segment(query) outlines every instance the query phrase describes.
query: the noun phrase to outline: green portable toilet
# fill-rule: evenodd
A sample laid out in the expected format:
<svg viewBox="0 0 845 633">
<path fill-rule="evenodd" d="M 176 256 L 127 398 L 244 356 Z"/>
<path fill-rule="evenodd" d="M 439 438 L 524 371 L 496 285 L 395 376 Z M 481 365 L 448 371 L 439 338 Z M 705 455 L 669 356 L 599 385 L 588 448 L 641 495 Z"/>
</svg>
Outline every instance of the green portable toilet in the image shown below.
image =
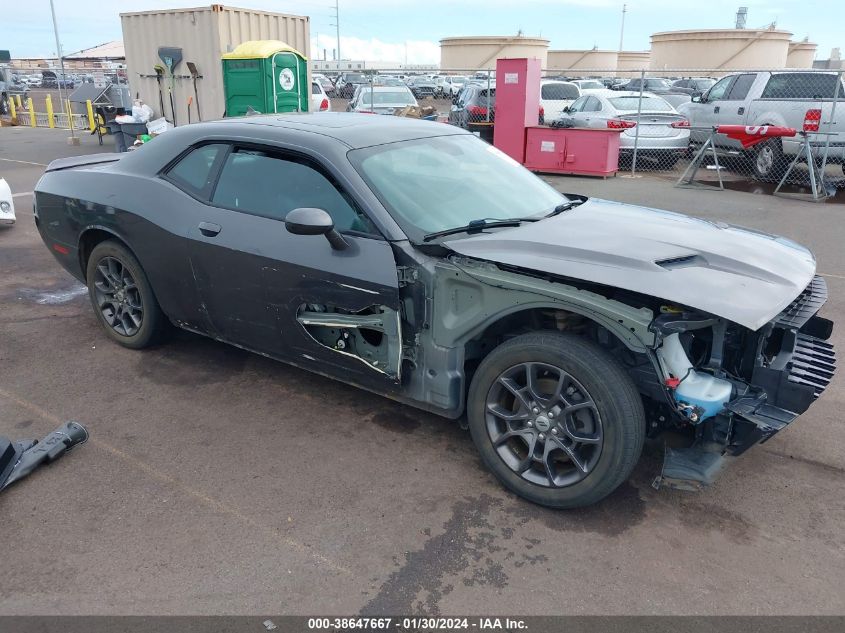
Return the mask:
<svg viewBox="0 0 845 633">
<path fill-rule="evenodd" d="M 246 41 L 222 56 L 224 89 L 227 117 L 244 115 L 250 106 L 256 111 L 263 113 L 308 112 L 311 91 L 307 80 L 307 60 L 303 54 L 283 42 L 276 40 Z"/>
</svg>

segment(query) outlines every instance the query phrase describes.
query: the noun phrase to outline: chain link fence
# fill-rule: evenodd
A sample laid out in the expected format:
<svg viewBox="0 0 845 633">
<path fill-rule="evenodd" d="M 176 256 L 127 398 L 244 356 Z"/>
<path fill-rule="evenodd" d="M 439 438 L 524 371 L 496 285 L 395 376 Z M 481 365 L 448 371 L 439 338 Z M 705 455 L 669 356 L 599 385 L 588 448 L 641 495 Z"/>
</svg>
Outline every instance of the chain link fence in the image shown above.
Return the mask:
<svg viewBox="0 0 845 633">
<path fill-rule="evenodd" d="M 620 172 L 624 175 L 658 177 L 677 181 L 725 186 L 738 182 L 764 183 L 764 187 L 805 191 L 819 197 L 845 185 L 845 86 L 842 72 L 826 70 L 653 70 L 559 69 L 549 68 L 542 71 L 537 124 L 566 127 L 609 128 L 620 129 Z M 399 108 L 399 91 L 425 109 L 425 117 L 447 122 L 472 131 L 491 142 L 496 112 L 496 72 L 454 69 L 412 74 L 399 68 L 343 74 L 336 78 L 333 96 L 346 99 L 345 110 L 363 112 L 384 112 Z"/>
</svg>

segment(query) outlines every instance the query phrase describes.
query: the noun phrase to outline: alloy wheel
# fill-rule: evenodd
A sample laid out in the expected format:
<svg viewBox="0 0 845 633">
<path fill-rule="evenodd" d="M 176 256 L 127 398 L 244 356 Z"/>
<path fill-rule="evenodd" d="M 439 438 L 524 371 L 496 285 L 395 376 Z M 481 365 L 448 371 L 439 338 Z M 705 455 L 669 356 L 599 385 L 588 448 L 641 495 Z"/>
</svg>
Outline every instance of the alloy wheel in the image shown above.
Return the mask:
<svg viewBox="0 0 845 633">
<path fill-rule="evenodd" d="M 595 467 L 599 460 L 604 441 L 601 418 L 595 402 L 584 386 L 563 369 L 547 363 L 527 362 L 513 366 L 501 373 L 488 392 L 485 405 L 486 428 L 495 450 L 504 463 L 522 478 L 537 485 L 550 488 L 560 488 L 570 486 L 584 479 Z"/>
<path fill-rule="evenodd" d="M 97 305 L 107 324 L 120 335 L 129 337 L 137 334 L 142 325 L 144 308 L 140 291 L 134 278 L 129 269 L 118 259 L 108 256 L 101 259 L 96 266 L 94 286 Z"/>
</svg>

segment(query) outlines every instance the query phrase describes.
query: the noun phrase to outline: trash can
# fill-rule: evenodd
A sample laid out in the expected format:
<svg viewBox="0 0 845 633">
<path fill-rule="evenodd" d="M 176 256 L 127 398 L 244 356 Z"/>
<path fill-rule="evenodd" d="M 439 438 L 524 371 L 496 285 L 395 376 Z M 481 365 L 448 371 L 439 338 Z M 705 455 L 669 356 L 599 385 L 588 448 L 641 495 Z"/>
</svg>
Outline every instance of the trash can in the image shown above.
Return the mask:
<svg viewBox="0 0 845 633">
<path fill-rule="evenodd" d="M 222 55 L 222 66 L 227 118 L 246 114 L 249 108 L 262 113 L 307 112 L 309 108 L 310 90 L 308 83 L 307 59 L 303 54 L 283 42 L 276 40 L 257 40 L 242 43 L 231 52 Z"/>
<path fill-rule="evenodd" d="M 128 148 L 132 146 L 139 135 L 147 133 L 147 125 L 143 123 L 128 123 L 120 124 L 113 120 L 107 123 L 110 133 L 114 135 L 115 139 L 115 148 L 117 152 L 127 152 Z"/>
</svg>

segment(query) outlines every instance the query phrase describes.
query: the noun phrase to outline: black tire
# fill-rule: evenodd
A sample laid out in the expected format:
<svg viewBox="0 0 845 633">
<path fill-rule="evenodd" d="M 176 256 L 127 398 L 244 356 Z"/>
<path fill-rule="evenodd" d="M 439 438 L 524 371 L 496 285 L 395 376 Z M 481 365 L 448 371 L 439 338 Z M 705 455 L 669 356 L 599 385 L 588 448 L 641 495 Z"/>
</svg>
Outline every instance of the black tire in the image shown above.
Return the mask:
<svg viewBox="0 0 845 633">
<path fill-rule="evenodd" d="M 136 257 L 121 243 L 115 240 L 106 240 L 96 245 L 89 258 L 86 273 L 90 298 L 95 314 L 108 337 L 127 348 L 140 349 L 153 345 L 159 341 L 166 327 L 167 319 L 161 310 L 148 279 Z"/>
<path fill-rule="evenodd" d="M 786 159 L 784 155 L 781 140 L 776 138 L 772 138 L 757 145 L 752 152 L 752 168 L 754 177 L 762 181 L 772 181 L 779 180 L 783 175 L 787 168 Z"/>
<path fill-rule="evenodd" d="M 628 478 L 641 454 L 645 433 L 645 420 L 641 397 L 623 367 L 602 348 L 578 336 L 554 332 L 520 335 L 497 347 L 483 360 L 473 378 L 468 392 L 467 411 L 470 432 L 483 461 L 504 486 L 527 500 L 552 508 L 574 508 L 596 503 L 611 493 Z M 549 378 L 561 396 L 541 400 L 539 411 L 526 403 L 526 395 L 533 392 L 529 386 L 516 391 L 522 366 L 535 373 L 534 388 Z M 503 410 L 509 415 L 528 415 L 518 420 L 502 421 Z M 512 404 L 500 406 L 499 393 L 512 398 Z M 543 453 L 540 466 L 535 462 L 538 448 Z M 521 464 L 532 464 L 520 474 Z M 558 371 L 556 379 L 552 367 Z"/>
</svg>

